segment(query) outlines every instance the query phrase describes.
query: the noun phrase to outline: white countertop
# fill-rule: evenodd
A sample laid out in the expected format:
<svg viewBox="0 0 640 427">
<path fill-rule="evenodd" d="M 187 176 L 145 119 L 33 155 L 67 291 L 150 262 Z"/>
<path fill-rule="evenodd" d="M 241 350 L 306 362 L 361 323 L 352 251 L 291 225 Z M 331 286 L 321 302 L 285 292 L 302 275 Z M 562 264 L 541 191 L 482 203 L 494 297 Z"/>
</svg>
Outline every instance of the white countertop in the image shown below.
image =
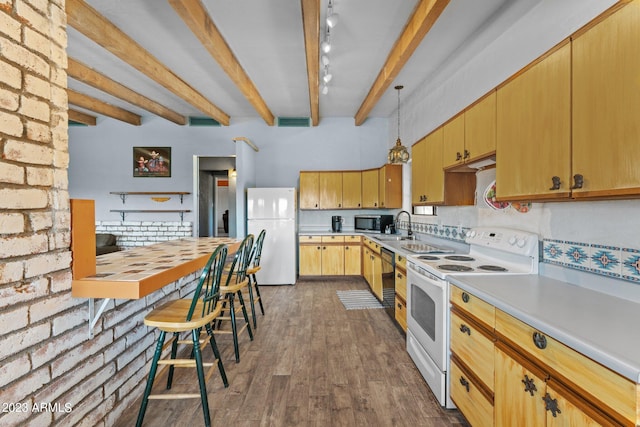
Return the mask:
<svg viewBox="0 0 640 427">
<path fill-rule="evenodd" d="M 640 304 L 539 275 L 512 275 L 475 276 L 449 276 L 451 283 L 465 290 L 594 360 L 636 383 L 640 383 Z"/>
</svg>

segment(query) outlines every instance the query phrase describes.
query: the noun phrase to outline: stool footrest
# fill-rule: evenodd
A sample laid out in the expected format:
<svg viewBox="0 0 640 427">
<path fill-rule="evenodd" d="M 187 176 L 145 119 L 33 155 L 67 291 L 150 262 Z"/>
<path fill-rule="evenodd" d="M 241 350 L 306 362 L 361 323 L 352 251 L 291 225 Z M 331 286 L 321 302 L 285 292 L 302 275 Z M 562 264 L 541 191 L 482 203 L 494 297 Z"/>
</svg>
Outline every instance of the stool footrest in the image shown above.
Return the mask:
<svg viewBox="0 0 640 427">
<path fill-rule="evenodd" d="M 201 395 L 199 394 L 185 393 L 178 393 L 174 394 L 159 394 L 153 395 L 153 394 L 148 396 L 148 399 L 153 400 L 167 400 L 180 399 L 195 398 L 200 399 Z"/>
</svg>

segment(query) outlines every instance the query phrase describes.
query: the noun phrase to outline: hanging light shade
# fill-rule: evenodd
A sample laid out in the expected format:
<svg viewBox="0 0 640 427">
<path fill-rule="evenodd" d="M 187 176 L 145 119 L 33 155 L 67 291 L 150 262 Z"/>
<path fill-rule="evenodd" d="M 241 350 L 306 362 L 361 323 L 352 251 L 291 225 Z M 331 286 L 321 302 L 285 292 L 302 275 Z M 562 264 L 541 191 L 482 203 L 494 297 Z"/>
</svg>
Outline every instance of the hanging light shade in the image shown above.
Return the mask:
<svg viewBox="0 0 640 427">
<path fill-rule="evenodd" d="M 338 23 L 339 19 L 339 15 L 338 14 L 333 12 L 333 4 L 332 0 L 329 0 L 328 7 L 326 22 L 326 23 L 330 28 L 334 28 Z"/>
<path fill-rule="evenodd" d="M 395 146 L 389 150 L 388 158 L 388 162 L 392 164 L 405 163 L 409 160 L 409 153 L 406 147 L 402 145 L 400 137 L 400 91 L 403 87 L 402 84 L 394 87 L 397 91 L 398 95 L 397 122 L 397 140 Z"/>
</svg>

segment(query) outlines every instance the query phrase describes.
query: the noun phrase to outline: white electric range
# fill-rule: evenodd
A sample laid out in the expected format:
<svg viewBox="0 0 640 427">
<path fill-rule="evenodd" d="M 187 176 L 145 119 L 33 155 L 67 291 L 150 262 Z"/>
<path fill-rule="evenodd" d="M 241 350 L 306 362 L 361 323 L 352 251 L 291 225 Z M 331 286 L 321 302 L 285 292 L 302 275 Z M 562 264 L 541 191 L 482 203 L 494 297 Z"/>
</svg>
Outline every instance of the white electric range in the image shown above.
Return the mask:
<svg viewBox="0 0 640 427">
<path fill-rule="evenodd" d="M 447 250 L 439 252 L 437 247 L 428 254 L 407 255 L 407 350 L 416 365 L 442 406 L 448 408 L 455 407 L 449 396 L 449 380 L 447 374 L 449 370 L 449 285 L 447 278 L 454 275 L 536 274 L 538 273 L 539 252 L 539 242 L 536 234 L 523 231 L 496 227 L 480 227 L 469 230 L 464 241 L 469 245 L 469 253 L 453 253 Z"/>
</svg>

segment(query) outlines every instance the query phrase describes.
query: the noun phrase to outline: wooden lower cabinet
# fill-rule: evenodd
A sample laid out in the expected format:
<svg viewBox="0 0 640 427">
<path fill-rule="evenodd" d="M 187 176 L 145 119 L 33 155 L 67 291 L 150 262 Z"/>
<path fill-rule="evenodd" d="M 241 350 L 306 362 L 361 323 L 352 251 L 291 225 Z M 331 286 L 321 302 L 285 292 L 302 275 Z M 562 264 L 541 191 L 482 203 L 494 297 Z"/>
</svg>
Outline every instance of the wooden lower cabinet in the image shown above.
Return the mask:
<svg viewBox="0 0 640 427">
<path fill-rule="evenodd" d="M 362 264 L 363 275 L 373 294 L 381 301 L 383 300 L 382 267 L 382 262 L 380 254 L 380 245 L 364 237 L 363 245 Z"/>
<path fill-rule="evenodd" d="M 452 361 L 450 366 L 451 386 L 451 397 L 458 408 L 473 427 L 488 427 L 493 426 L 493 407 L 492 403 L 473 380 L 473 376 L 463 369 L 456 361 Z M 513 424 L 514 427 L 519 424 Z"/>
<path fill-rule="evenodd" d="M 406 285 L 407 280 L 406 275 L 406 257 L 396 254 L 395 255 L 395 320 L 406 333 L 407 327 L 407 319 L 406 304 L 407 292 Z"/>
<path fill-rule="evenodd" d="M 299 243 L 299 272 L 300 276 L 322 276 L 361 275 L 361 236 L 300 236 Z"/>
</svg>

